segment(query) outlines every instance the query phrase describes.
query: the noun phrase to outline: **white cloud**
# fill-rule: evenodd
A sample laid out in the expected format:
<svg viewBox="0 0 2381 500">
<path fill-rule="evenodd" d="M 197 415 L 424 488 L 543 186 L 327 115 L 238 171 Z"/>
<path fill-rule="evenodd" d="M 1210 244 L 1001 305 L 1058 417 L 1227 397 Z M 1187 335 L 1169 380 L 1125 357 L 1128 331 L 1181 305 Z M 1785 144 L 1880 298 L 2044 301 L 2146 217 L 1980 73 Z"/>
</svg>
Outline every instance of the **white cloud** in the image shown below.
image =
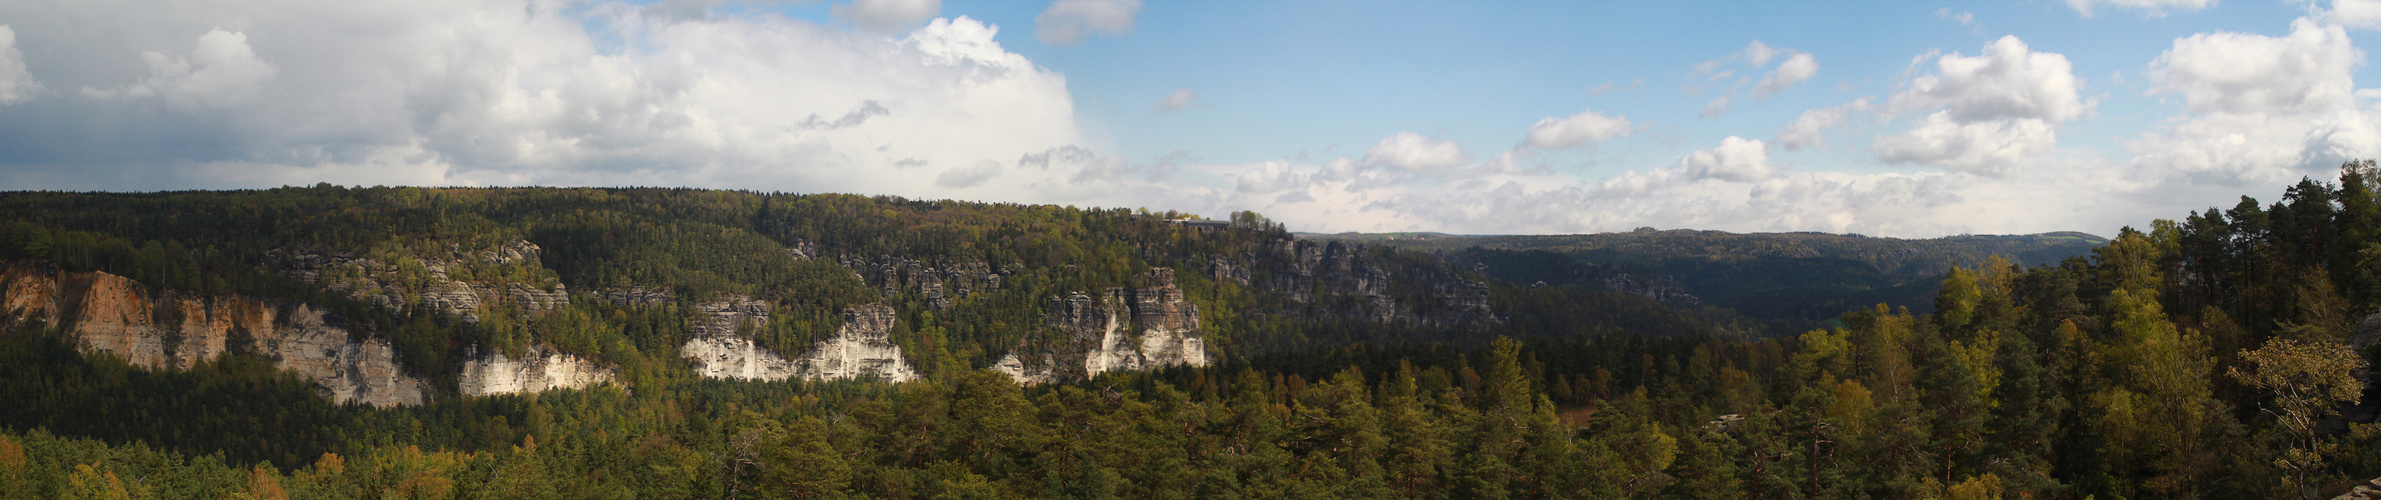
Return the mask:
<svg viewBox="0 0 2381 500">
<path fill-rule="evenodd" d="M 1825 135 L 1827 131 L 1845 124 L 1854 113 L 1868 112 L 1872 106 L 1870 99 L 1865 96 L 1851 103 L 1823 108 L 1808 110 L 1777 133 L 1776 140 L 1778 144 L 1788 150 L 1798 150 L 1804 147 L 1825 147 Z"/>
<path fill-rule="evenodd" d="M 2138 155 L 2131 166 L 2143 178 L 2222 186 L 2250 186 L 2286 183 L 2300 176 L 2328 177 L 2328 172 L 2349 159 L 2381 157 L 2381 110 L 2360 106 L 2352 78 L 2364 55 L 2352 45 L 2342 27 L 2299 18 L 2288 36 L 2276 37 L 2235 33 L 2200 34 L 2175 40 L 2172 48 L 2152 63 L 2151 76 L 2158 84 L 2154 92 L 2181 95 L 2186 103 L 2184 113 L 2169 119 L 2166 125 L 2126 145 Z"/>
<path fill-rule="evenodd" d="M 1740 56 L 1749 64 L 1755 67 L 1766 66 L 1771 58 L 1779 54 L 1793 52 L 1789 49 L 1782 50 L 1769 46 L 1759 40 L 1755 40 L 1748 44 Z"/>
<path fill-rule="evenodd" d="M 1777 174 L 1778 169 L 1768 163 L 1767 146 L 1762 140 L 1749 140 L 1734 136 L 1724 138 L 1719 146 L 1697 150 L 1681 158 L 1678 165 L 1689 177 L 1697 179 L 1717 179 L 1738 182 L 1753 182 L 1769 178 Z"/>
<path fill-rule="evenodd" d="M 906 30 L 935 17 L 940 12 L 941 0 L 852 0 L 851 3 L 832 6 L 831 17 L 860 26 L 886 31 Z"/>
<path fill-rule="evenodd" d="M 1002 165 L 995 161 L 985 160 L 971 166 L 955 167 L 946 170 L 936 177 L 935 185 L 947 188 L 962 189 L 981 185 L 999 175 L 1003 170 Z"/>
<path fill-rule="evenodd" d="M 1791 88 L 1815 76 L 1819 68 L 1813 55 L 1798 50 L 1771 46 L 1756 39 L 1739 52 L 1722 59 L 1699 63 L 1689 76 L 1704 77 L 1706 82 L 1717 82 L 1735 76 L 1736 69 L 1722 69 L 1731 62 L 1740 62 L 1754 70 L 1766 68 L 1772 60 L 1784 59 L 1777 68 L 1763 74 L 1751 92 L 1754 97 L 1763 99 Z M 1731 86 L 1707 103 L 1698 113 L 1700 118 L 1713 118 L 1725 114 L 1731 107 L 1739 92 L 1752 78 L 1737 78 Z M 1700 94 L 1703 89 L 1700 85 L 1691 85 L 1682 90 L 1689 95 Z"/>
<path fill-rule="evenodd" d="M 68 99 L 0 112 L 0 128 L 69 127 L 78 133 L 37 137 L 0 133 L 0 165 L 31 188 L 164 189 L 387 182 L 374 168 L 404 171 L 407 184 L 653 185 L 874 193 L 918 197 L 952 196 L 961 185 L 976 199 L 1078 203 L 1134 192 L 1114 185 L 1148 177 L 1087 175 L 1080 169 L 985 169 L 980 166 L 1069 145 L 1102 146 L 1084 139 L 1064 76 L 1000 46 L 996 28 L 968 18 L 938 19 L 895 38 L 775 15 L 685 15 L 626 4 L 338 3 L 229 2 L 204 5 L 161 4 L 127 10 L 120 3 L 0 3 L 0 19 L 115 18 L 111 23 L 67 30 L 71 23 L 14 24 L 25 44 L 54 48 L 24 55 L 51 87 L 84 89 L 102 99 Z M 97 186 L 83 178 L 125 179 Z"/>
<path fill-rule="evenodd" d="M 1921 119 L 1919 125 L 1903 133 L 1881 136 L 1874 140 L 1872 147 L 1878 159 L 1890 164 L 1914 164 L 1935 166 L 1951 170 L 1986 176 L 2000 176 L 2012 173 L 2017 165 L 2057 146 L 2055 125 L 2047 121 L 2035 119 L 1964 121 L 1953 119 L 1949 111 L 1938 111 Z"/>
<path fill-rule="evenodd" d="M 279 72 L 279 67 L 258 58 L 244 33 L 226 31 L 216 28 L 198 37 L 196 46 L 189 56 L 170 56 L 154 51 L 141 53 L 150 74 L 140 82 L 113 89 L 82 88 L 83 95 L 101 99 L 160 97 L 179 109 L 218 108 L 248 104 L 255 101 Z"/>
<path fill-rule="evenodd" d="M 1159 109 L 1166 111 L 1179 111 L 1195 104 L 1199 98 L 1197 94 L 1186 88 L 1180 88 L 1159 101 L 1156 105 Z"/>
<path fill-rule="evenodd" d="M 1134 19 L 1141 5 L 1140 0 L 1055 0 L 1035 18 L 1036 38 L 1047 44 L 1069 46 L 1079 45 L 1083 38 L 1094 32 L 1116 35 L 1129 34 L 1135 23 Z"/>
<path fill-rule="evenodd" d="M 1936 72 L 1913 79 L 1909 89 L 1893 98 L 1893 106 L 1898 109 L 1947 107 L 1955 119 L 1967 121 L 2018 118 L 2062 122 L 2079 118 L 2090 108 L 2078 95 L 2079 81 L 2073 76 L 2071 63 L 2062 54 L 2032 51 L 2024 42 L 2013 36 L 2005 36 L 1987 45 L 1985 53 L 1972 57 L 1953 54 L 1935 57 Z"/>
<path fill-rule="evenodd" d="M 1734 94 L 1723 94 L 1710 101 L 1699 111 L 1698 116 L 1701 118 L 1713 118 L 1723 115 L 1730 107 Z"/>
<path fill-rule="evenodd" d="M 2361 64 L 2364 55 L 2354 47 L 2341 26 L 2321 26 L 2304 18 L 2295 21 L 2290 36 L 2278 38 L 2242 33 L 2205 33 L 2175 40 L 2172 48 L 2152 63 L 2152 77 L 2160 82 L 2155 91 L 2181 94 L 2194 112 L 2298 112 L 2329 109 L 2351 104 L 2353 88 L 2351 78 L 2353 68 Z"/>
<path fill-rule="evenodd" d="M 1567 118 L 1545 117 L 1531 126 L 1526 139 L 1526 145 L 1542 149 L 1559 149 L 1575 147 L 1592 142 L 1601 143 L 1614 138 L 1634 133 L 1632 122 L 1624 116 L 1608 116 L 1589 109 Z"/>
<path fill-rule="evenodd" d="M 2015 36 L 2005 36 L 1989 44 L 1983 54 L 1971 57 L 1954 54 L 1935 56 L 1935 72 L 1913 79 L 1906 90 L 1893 96 L 1888 107 L 1893 114 L 1928 113 L 1905 132 L 1876 137 L 1870 146 L 1878 158 L 1888 163 L 1929 165 L 1978 175 L 1997 176 L 2013 173 L 2019 165 L 2055 148 L 2058 124 L 2082 118 L 2094 105 L 2081 99 L 2071 63 L 2061 54 L 2033 51 Z M 1802 135 L 1792 142 L 1802 144 Z"/>
<path fill-rule="evenodd" d="M 2331 0 L 2329 9 L 2322 11 L 2323 18 L 2327 21 L 2353 28 L 2368 30 L 2381 30 L 2381 0 Z"/>
<path fill-rule="evenodd" d="M 16 48 L 14 31 L 7 25 L 0 23 L 0 106 L 22 103 L 33 99 L 34 94 L 42 90 L 41 85 L 32 77 L 25 65 L 22 51 Z"/>
<path fill-rule="evenodd" d="M 1819 69 L 1812 55 L 1805 53 L 1796 53 L 1780 64 L 1777 69 L 1765 75 L 1753 91 L 1754 96 L 1764 98 L 1790 88 L 1813 77 Z"/>
<path fill-rule="evenodd" d="M 1434 140 L 1411 132 L 1401 132 L 1379 142 L 1368 150 L 1363 163 L 1369 165 L 1386 165 L 1417 173 L 1430 173 L 1470 163 L 1473 158 L 1453 141 Z"/>
<path fill-rule="evenodd" d="M 2066 0 L 2066 3 L 2084 17 L 2091 17 L 2095 14 L 2094 10 L 2099 4 L 2141 11 L 2145 17 L 2162 17 L 2170 11 L 2195 11 L 2203 9 L 2214 3 L 2213 0 Z"/>
</svg>

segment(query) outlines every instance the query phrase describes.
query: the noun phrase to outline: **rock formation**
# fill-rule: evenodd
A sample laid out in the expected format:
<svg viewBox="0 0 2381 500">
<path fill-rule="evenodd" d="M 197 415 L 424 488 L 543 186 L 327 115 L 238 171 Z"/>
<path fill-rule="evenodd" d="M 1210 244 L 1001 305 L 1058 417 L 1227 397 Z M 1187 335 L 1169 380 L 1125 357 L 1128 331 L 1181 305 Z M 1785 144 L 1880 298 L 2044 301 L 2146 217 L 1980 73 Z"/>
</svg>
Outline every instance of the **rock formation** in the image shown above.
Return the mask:
<svg viewBox="0 0 2381 500">
<path fill-rule="evenodd" d="M 769 315 L 767 304 L 744 297 L 732 297 L 696 305 L 704 315 L 695 319 L 688 342 L 681 347 L 681 355 L 691 359 L 698 374 L 712 378 L 761 380 L 806 379 L 846 379 L 871 376 L 894 382 L 912 380 L 918 375 L 889 337 L 897 317 L 892 308 L 879 304 L 855 306 L 842 311 L 843 324 L 833 336 L 816 344 L 805 355 L 790 360 L 757 345 L 749 332 L 768 323 Z"/>
<path fill-rule="evenodd" d="M 414 267 L 341 253 L 317 252 L 269 253 L 265 259 L 277 273 L 332 290 L 347 292 L 353 297 L 403 316 L 414 306 L 475 324 L 481 320 L 480 315 L 490 309 L 482 306 L 514 305 L 524 314 L 534 315 L 569 305 L 568 289 L 558 281 L 537 286 L 515 282 L 503 283 L 477 283 L 454 279 L 449 272 L 473 264 L 500 266 L 522 264 L 537 266 L 543 249 L 530 242 L 515 240 L 498 247 L 474 252 L 451 248 L 448 258 L 412 258 Z"/>
<path fill-rule="evenodd" d="M 279 367 L 314 381 L 337 402 L 361 402 L 377 406 L 414 405 L 424 403 L 429 389 L 422 380 L 404 374 L 388 341 L 378 338 L 356 339 L 333 318 L 304 304 L 282 304 L 242 296 L 192 297 L 169 291 L 154 292 L 125 278 L 102 272 L 64 273 L 46 264 L 14 264 L 0 274 L 5 317 L 11 321 L 37 320 L 68 332 L 85 353 L 106 352 L 139 366 L 155 369 L 187 369 L 228 352 L 249 352 L 269 358 Z"/>
<path fill-rule="evenodd" d="M 1158 268 L 1142 279 L 1150 285 L 1136 289 L 1108 288 L 1097 298 L 1080 293 L 1054 299 L 1045 316 L 1045 326 L 1055 335 L 1030 344 L 1040 348 L 1025 348 L 1023 357 L 1014 351 L 996 363 L 993 368 L 1023 382 L 1033 383 L 1090 378 L 1106 371 L 1144 369 L 1181 365 L 1204 366 L 1208 363 L 1196 306 L 1188 302 L 1174 284 L 1172 269 Z"/>
<path fill-rule="evenodd" d="M 615 375 L 613 370 L 599 366 L 587 360 L 539 345 L 529 348 L 522 359 L 514 359 L 500 352 L 475 353 L 464 364 L 458 378 L 458 391 L 465 396 L 542 392 L 559 389 L 579 389 L 612 381 Z"/>
<path fill-rule="evenodd" d="M 979 293 L 1001 290 L 1004 274 L 982 261 L 941 262 L 928 262 L 892 256 L 880 256 L 872 260 L 854 257 L 842 257 L 837 263 L 851 269 L 868 285 L 881 287 L 885 296 L 894 296 L 913 291 L 924 297 L 929 306 L 937 310 L 946 310 L 957 300 Z"/>
</svg>

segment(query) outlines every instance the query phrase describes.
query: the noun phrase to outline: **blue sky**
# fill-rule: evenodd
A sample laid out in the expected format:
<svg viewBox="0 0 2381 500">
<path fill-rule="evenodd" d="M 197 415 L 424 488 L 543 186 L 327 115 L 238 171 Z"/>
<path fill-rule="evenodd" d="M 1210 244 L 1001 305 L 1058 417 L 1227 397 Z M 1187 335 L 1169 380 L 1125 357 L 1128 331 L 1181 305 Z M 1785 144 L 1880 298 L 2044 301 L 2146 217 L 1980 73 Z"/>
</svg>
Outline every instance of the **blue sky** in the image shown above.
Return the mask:
<svg viewBox="0 0 2381 500">
<path fill-rule="evenodd" d="M 1988 2 L 1056 1 L 597 2 L 540 0 L 504 3 L 17 3 L 0 10 L 0 188 L 134 190 L 265 187 L 323 182 L 357 185 L 662 185 L 1173 209 L 1214 216 L 1255 209 L 1300 230 L 1574 234 L 1640 227 L 1843 232 L 1912 237 L 2077 230 L 2102 234 L 2253 195 L 2268 200 L 2301 175 L 2327 181 L 2342 160 L 2381 156 L 2381 90 L 2367 57 L 2381 20 L 2381 0 L 2164 0 Z"/>
</svg>

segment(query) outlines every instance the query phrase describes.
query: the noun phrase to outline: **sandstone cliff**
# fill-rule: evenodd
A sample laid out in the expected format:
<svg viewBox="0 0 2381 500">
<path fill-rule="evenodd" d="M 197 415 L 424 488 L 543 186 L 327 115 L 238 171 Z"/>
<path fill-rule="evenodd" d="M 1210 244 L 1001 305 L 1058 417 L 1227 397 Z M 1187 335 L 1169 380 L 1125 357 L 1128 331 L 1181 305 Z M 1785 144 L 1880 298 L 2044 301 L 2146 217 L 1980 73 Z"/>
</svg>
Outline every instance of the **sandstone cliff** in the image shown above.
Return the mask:
<svg viewBox="0 0 2381 500">
<path fill-rule="evenodd" d="M 832 337 L 817 343 L 804 355 L 791 360 L 757 346 L 749 332 L 769 322 L 768 304 L 743 297 L 733 297 L 698 304 L 699 315 L 694 319 L 689 339 L 681 348 L 681 355 L 692 360 L 697 374 L 712 378 L 763 380 L 806 379 L 810 380 L 847 379 L 871 376 L 898 383 L 919 376 L 889 337 L 897 317 L 892 308 L 878 304 L 855 306 L 842 311 L 842 325 Z"/>
<path fill-rule="evenodd" d="M 993 368 L 1026 383 L 1084 379 L 1112 370 L 1137 370 L 1179 365 L 1204 366 L 1208 363 L 1196 306 L 1185 300 L 1181 290 L 1174 285 L 1172 269 L 1158 268 L 1142 279 L 1149 285 L 1133 289 L 1109 288 L 1096 298 L 1081 293 L 1054 299 L 1044 319 L 1050 334 L 1019 349 L 995 363 Z"/>
<path fill-rule="evenodd" d="M 458 377 L 458 391 L 465 396 L 540 392 L 561 389 L 578 389 L 611 382 L 615 376 L 614 371 L 579 357 L 562 353 L 541 345 L 531 347 L 522 359 L 514 359 L 500 352 L 477 353 L 465 362 Z"/>
<path fill-rule="evenodd" d="M 274 360 L 277 366 L 317 382 L 335 401 L 387 406 L 422 404 L 429 390 L 422 380 L 406 375 L 394 358 L 394 350 L 384 338 L 356 339 L 333 318 L 304 304 L 285 304 L 237 296 L 203 298 L 150 290 L 125 278 L 101 272 L 65 273 L 44 264 L 15 264 L 0 273 L 0 290 L 5 290 L 5 317 L 11 320 L 39 320 L 69 333 L 85 353 L 107 352 L 136 365 L 157 369 L 185 369 L 232 351 L 254 353 Z"/>
</svg>

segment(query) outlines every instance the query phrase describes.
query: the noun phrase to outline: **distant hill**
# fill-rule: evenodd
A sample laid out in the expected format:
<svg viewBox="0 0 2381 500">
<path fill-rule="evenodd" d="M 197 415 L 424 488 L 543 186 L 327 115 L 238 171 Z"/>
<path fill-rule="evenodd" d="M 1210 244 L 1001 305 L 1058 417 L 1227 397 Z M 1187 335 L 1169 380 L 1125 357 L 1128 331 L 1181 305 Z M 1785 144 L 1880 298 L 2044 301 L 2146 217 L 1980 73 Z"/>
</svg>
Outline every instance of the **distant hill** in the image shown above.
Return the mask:
<svg viewBox="0 0 2381 500">
<path fill-rule="evenodd" d="M 1945 272 L 1954 266 L 1974 266 L 1995 255 L 2030 268 L 2088 254 L 2108 239 L 2076 231 L 2021 235 L 1965 235 L 1928 239 L 1906 239 L 1808 232 L 1739 234 L 1718 231 L 1641 229 L 1629 232 L 1570 235 L 1524 235 L 1470 236 L 1435 233 L 1377 233 L 1299 234 L 1302 238 L 1372 243 L 1437 253 L 1452 263 L 1516 284 L 1623 291 L 1673 303 L 1720 306 L 1750 317 L 1816 324 L 1851 309 L 1882 303 L 1924 312 L 1932 309 L 1931 298 Z"/>
</svg>

